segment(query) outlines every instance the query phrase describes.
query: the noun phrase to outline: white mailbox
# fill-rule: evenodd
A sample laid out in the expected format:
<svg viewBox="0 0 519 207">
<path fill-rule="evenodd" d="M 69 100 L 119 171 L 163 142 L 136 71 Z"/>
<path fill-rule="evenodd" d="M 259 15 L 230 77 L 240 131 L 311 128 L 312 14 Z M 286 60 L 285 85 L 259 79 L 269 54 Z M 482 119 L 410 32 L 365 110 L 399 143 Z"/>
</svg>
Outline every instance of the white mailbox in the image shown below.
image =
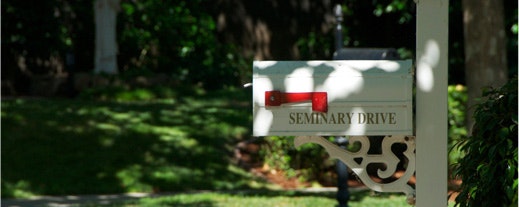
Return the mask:
<svg viewBox="0 0 519 207">
<path fill-rule="evenodd" d="M 413 135 L 412 90 L 413 83 L 412 66 L 412 60 L 399 61 L 368 61 L 254 61 L 253 66 L 253 136 L 282 135 L 398 135 Z"/>
</svg>

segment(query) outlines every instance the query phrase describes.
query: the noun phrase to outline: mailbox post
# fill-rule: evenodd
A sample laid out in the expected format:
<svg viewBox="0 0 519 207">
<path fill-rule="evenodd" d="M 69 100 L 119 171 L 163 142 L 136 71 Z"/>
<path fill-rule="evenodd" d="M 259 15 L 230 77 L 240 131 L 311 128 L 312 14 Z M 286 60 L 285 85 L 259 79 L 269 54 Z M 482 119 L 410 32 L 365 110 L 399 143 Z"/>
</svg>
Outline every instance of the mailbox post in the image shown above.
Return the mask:
<svg viewBox="0 0 519 207">
<path fill-rule="evenodd" d="M 448 46 L 448 18 L 449 0 L 415 0 L 417 6 L 416 33 L 416 132 L 417 139 L 416 144 L 416 177 L 417 181 L 416 188 L 416 205 L 420 207 L 428 207 L 447 206 L 447 168 L 448 164 L 447 159 L 447 90 Z"/>
<path fill-rule="evenodd" d="M 415 204 L 415 190 L 407 183 L 416 171 L 416 205 L 420 207 L 447 206 L 447 64 L 448 0 L 415 0 L 417 7 L 416 70 L 416 140 L 414 134 L 414 123 L 412 109 L 413 65 L 411 60 L 401 61 L 374 60 L 368 61 L 255 61 L 253 65 L 253 136 L 284 135 L 297 136 L 294 142 L 296 147 L 306 143 L 315 143 L 325 148 L 332 158 L 336 158 L 347 164 L 370 189 L 382 192 L 402 192 L 408 195 L 408 203 Z M 401 161 L 391 152 L 391 146 L 395 143 L 405 143 L 407 148 L 403 154 L 408 160 L 407 168 L 403 175 L 393 182 L 381 184 L 373 181 L 364 170 L 369 163 L 385 163 L 388 168 L 377 170 L 380 178 L 389 178 L 396 170 L 396 165 Z M 362 147 L 358 152 L 349 152 L 320 136 L 350 136 L 350 142 L 359 142 Z M 384 136 L 382 143 L 382 153 L 378 155 L 367 154 L 370 144 L 367 136 Z M 292 94 L 306 94 L 294 100 Z M 275 96 L 269 96 L 273 91 Z"/>
</svg>

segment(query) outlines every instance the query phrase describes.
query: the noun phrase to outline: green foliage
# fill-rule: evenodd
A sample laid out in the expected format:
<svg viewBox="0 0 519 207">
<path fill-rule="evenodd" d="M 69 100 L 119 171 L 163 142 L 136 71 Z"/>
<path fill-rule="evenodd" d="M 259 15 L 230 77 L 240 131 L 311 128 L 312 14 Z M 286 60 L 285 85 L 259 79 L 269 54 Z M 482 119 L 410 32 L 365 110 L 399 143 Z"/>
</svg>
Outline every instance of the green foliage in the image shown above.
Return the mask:
<svg viewBox="0 0 519 207">
<path fill-rule="evenodd" d="M 347 47 L 374 47 L 379 48 L 381 47 L 404 48 L 408 50 L 414 50 L 414 42 L 409 40 L 415 40 L 414 29 L 415 31 L 415 9 L 413 0 L 375 0 L 371 1 L 353 0 L 349 0 L 343 5 L 344 17 L 344 45 Z M 371 25 L 368 27 L 365 25 Z"/>
<path fill-rule="evenodd" d="M 62 20 L 57 12 L 61 11 L 55 7 L 59 7 L 59 3 L 55 1 L 33 1 L 29 2 L 13 1 L 4 1 L 2 4 L 2 14 L 9 18 L 9 21 L 2 21 L 2 30 L 7 33 L 2 36 L 2 49 L 8 49 L 8 52 L 25 53 L 24 55 L 27 59 L 27 63 L 31 71 L 38 73 L 46 72 L 42 68 L 44 63 L 37 63 L 33 58 L 47 59 L 50 55 L 55 54 L 66 48 L 64 33 L 65 28 L 62 25 Z"/>
<path fill-rule="evenodd" d="M 467 90 L 465 86 L 461 85 L 449 85 L 448 88 L 448 131 L 449 155 L 449 163 L 455 163 L 464 155 L 456 145 L 460 140 L 464 140 L 467 136 L 467 132 L 465 124 L 465 116 L 467 97 Z"/>
<path fill-rule="evenodd" d="M 291 163 L 292 159 L 291 154 L 297 150 L 292 146 L 293 137 L 286 137 L 272 136 L 265 138 L 266 147 L 263 147 L 260 152 L 260 156 L 264 158 L 263 162 L 270 167 L 276 170 L 282 170 L 286 176 L 291 177 L 296 176 L 296 171 L 292 168 Z"/>
<path fill-rule="evenodd" d="M 22 180 L 15 182 L 6 182 L 2 183 L 2 196 L 3 198 L 5 194 L 9 197 L 22 198 L 29 198 L 36 195 L 32 192 L 33 190 L 29 182 Z"/>
<path fill-rule="evenodd" d="M 455 174 L 463 180 L 460 193 L 456 200 L 458 206 L 517 206 L 518 184 L 518 154 L 517 150 L 518 138 L 518 112 L 517 102 L 518 104 L 517 77 L 506 83 L 501 89 L 492 89 L 484 92 L 485 101 L 477 106 L 474 115 L 475 123 L 472 135 L 467 138 L 463 138 L 459 144 L 460 148 L 465 154 L 456 167 Z"/>
<path fill-rule="evenodd" d="M 123 11 L 118 20 L 120 33 L 118 41 L 121 51 L 125 51 L 119 55 L 123 70 L 147 70 L 172 74 L 177 80 L 214 89 L 224 86 L 238 85 L 249 67 L 248 63 L 241 56 L 237 55 L 237 51 L 233 46 L 220 43 L 216 38 L 215 23 L 201 0 L 183 1 L 162 1 L 158 0 L 144 1 L 127 1 L 122 2 Z"/>
<path fill-rule="evenodd" d="M 399 25 L 400 24 L 409 23 L 413 18 L 412 10 L 411 9 L 413 2 L 410 0 L 397 0 L 389 1 L 389 2 L 385 0 L 381 1 L 382 0 L 374 0 L 374 5 L 375 3 L 376 7 L 372 13 L 378 17 L 383 15 L 384 14 L 399 13 L 400 17 L 398 20 Z"/>
<path fill-rule="evenodd" d="M 189 92 L 194 95 L 199 95 L 204 94 L 205 90 L 194 88 L 175 88 L 164 86 L 138 87 L 109 86 L 108 86 L 104 87 L 95 87 L 87 89 L 79 94 L 79 98 L 83 100 L 113 101 L 121 102 L 136 101 L 158 101 L 175 102 L 181 94 Z"/>
<path fill-rule="evenodd" d="M 239 41 L 249 34 L 244 30 L 250 26 L 238 25 L 236 18 L 251 17 L 252 26 L 267 18 L 276 19 L 272 23 L 267 21 L 268 27 L 272 34 L 271 51 L 273 47 L 288 51 L 298 47 L 297 56 L 301 59 L 330 59 L 334 49 L 332 27 L 327 17 L 309 31 L 285 34 L 298 36 L 285 39 L 300 39 L 289 44 L 280 44 L 276 42 L 280 29 L 276 21 L 290 21 L 297 25 L 305 24 L 310 17 L 307 11 L 299 12 L 298 4 L 280 3 L 284 1 L 242 3 L 243 12 L 227 13 L 226 8 L 216 8 L 215 4 L 233 8 L 233 3 L 217 3 L 199 0 L 165 1 L 155 0 L 143 1 L 121 0 L 117 29 L 119 50 L 118 57 L 119 70 L 123 73 L 141 71 L 166 73 L 185 85 L 201 85 L 206 89 L 238 85 L 250 79 L 250 61 L 256 47 L 245 52 L 240 47 L 257 43 Z M 2 31 L 2 80 L 9 80 L 19 94 L 28 94 L 30 89 L 31 74 L 57 75 L 59 70 L 67 70 L 62 72 L 89 72 L 93 70 L 95 24 L 93 14 L 93 1 L 87 0 L 69 1 L 57 0 L 35 1 L 4 0 L 2 4 Z M 415 41 L 415 3 L 411 0 L 348 0 L 343 2 L 344 20 L 343 25 L 344 47 L 390 47 L 397 48 L 403 57 L 412 59 Z M 449 82 L 453 84 L 464 83 L 462 14 L 460 1 L 450 1 L 449 36 Z M 511 75 L 517 74 L 517 1 L 507 2 L 511 5 L 505 8 L 506 34 L 508 38 L 507 48 Z M 232 34 L 223 34 L 219 30 L 217 20 L 223 16 L 228 27 L 232 27 Z M 255 11 L 256 4 L 269 4 L 276 5 L 271 12 Z M 333 8 L 310 8 L 321 18 Z M 64 65 L 67 54 L 74 54 L 75 66 Z M 272 58 L 279 58 L 279 53 L 272 53 Z"/>
<path fill-rule="evenodd" d="M 158 0 L 140 1 L 122 0 L 117 23 L 119 72 L 150 71 L 156 73 L 166 73 L 185 85 L 202 86 L 207 89 L 220 89 L 226 86 L 236 86 L 246 81 L 250 74 L 249 60 L 239 54 L 235 46 L 218 41 L 214 18 L 209 12 L 210 8 L 207 3 L 200 0 L 188 1 L 162 1 Z M 6 21 L 2 21 L 2 29 L 5 33 L 2 37 L 2 69 L 3 80 L 7 79 L 11 81 L 18 92 L 29 93 L 30 85 L 26 79 L 30 79 L 34 74 L 54 75 L 66 72 L 89 72 L 93 70 L 94 42 L 94 34 L 93 1 L 66 1 L 56 0 L 23 2 L 14 0 L 2 1 L 2 15 Z M 74 55 L 74 65 L 66 65 L 67 55 Z"/>
<path fill-rule="evenodd" d="M 321 36 L 313 32 L 310 32 L 307 37 L 303 37 L 298 40 L 296 44 L 300 53 L 301 59 L 305 60 L 311 59 L 315 59 L 321 57 L 332 57 L 333 52 L 332 50 L 334 49 L 332 45 L 333 40 L 333 36 Z"/>
<path fill-rule="evenodd" d="M 154 72 L 147 70 L 131 70 L 119 75 L 95 74 L 83 74 L 82 78 L 80 82 L 87 82 L 92 84 L 79 92 L 78 97 L 83 100 L 114 101 L 118 101 L 122 102 L 127 101 L 161 101 L 166 99 L 169 101 L 173 101 L 183 94 L 186 95 L 202 95 L 207 92 L 205 89 L 199 86 L 185 85 L 180 85 L 169 76 L 165 74 L 155 74 Z M 210 91 L 213 93 L 218 93 L 218 91 Z M 225 90 L 231 90 L 231 87 Z"/>
<path fill-rule="evenodd" d="M 58 0 L 36 1 L 32 0 L 28 1 L 6 0 L 2 2 L 2 16 L 5 21 L 1 22 L 3 31 L 2 40 L 2 50 L 5 51 L 2 55 L 2 67 L 9 70 L 2 70 L 2 74 L 7 73 L 10 78 L 19 73 L 28 74 L 46 74 L 58 72 L 59 65 L 63 63 L 66 52 L 71 52 L 75 54 L 75 61 L 78 67 L 74 69 L 84 71 L 92 68 L 93 64 L 94 27 L 93 16 L 93 1 L 62 1 Z M 20 65 L 17 61 L 21 61 L 24 64 Z"/>
<path fill-rule="evenodd" d="M 324 149 L 318 145 L 310 144 L 303 145 L 298 148 L 294 148 L 293 143 L 295 137 L 289 137 L 271 136 L 269 137 L 265 137 L 265 145 L 263 146 L 260 154 L 264 161 L 271 168 L 275 170 L 280 171 L 290 178 L 296 176 L 302 181 L 315 181 L 320 179 L 322 175 L 320 174 L 335 164 L 332 160 L 327 159 L 328 155 Z"/>
<path fill-rule="evenodd" d="M 139 89 L 130 90 L 123 87 L 119 87 L 109 86 L 110 87 L 96 88 L 91 88 L 86 90 L 79 95 L 83 99 L 90 99 L 106 101 L 110 100 L 121 101 L 148 101 L 153 100 L 157 98 L 173 98 L 171 97 L 157 97 L 154 92 L 148 89 L 143 88 Z"/>
</svg>

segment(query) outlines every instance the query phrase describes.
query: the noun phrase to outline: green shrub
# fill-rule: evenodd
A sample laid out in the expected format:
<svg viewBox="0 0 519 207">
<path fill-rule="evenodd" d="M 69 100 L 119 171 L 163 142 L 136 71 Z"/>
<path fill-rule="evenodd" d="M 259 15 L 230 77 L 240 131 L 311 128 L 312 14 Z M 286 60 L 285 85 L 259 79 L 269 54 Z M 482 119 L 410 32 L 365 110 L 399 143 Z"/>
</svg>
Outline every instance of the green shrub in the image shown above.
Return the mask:
<svg viewBox="0 0 519 207">
<path fill-rule="evenodd" d="M 456 143 L 463 139 L 467 138 L 467 131 L 465 125 L 466 124 L 465 119 L 465 107 L 467 100 L 467 90 L 465 86 L 461 85 L 449 85 L 448 88 L 448 135 L 449 151 L 449 163 L 456 163 L 463 155 L 459 148 L 456 147 Z"/>
<path fill-rule="evenodd" d="M 187 85 L 187 86 L 182 85 L 172 80 L 171 76 L 164 74 L 156 74 L 150 71 L 141 70 L 139 71 L 134 71 L 124 72 L 118 75 L 90 74 L 84 75 L 82 80 L 84 87 L 78 91 L 78 98 L 85 100 L 110 101 L 118 101 L 122 102 L 127 101 L 151 101 L 168 99 L 170 100 L 177 99 L 181 94 L 190 95 L 201 95 L 205 93 L 205 90 L 200 87 Z"/>
<path fill-rule="evenodd" d="M 489 90 L 483 93 L 485 101 L 478 105 L 474 114 L 475 123 L 473 132 L 470 137 L 461 139 L 459 143 L 460 149 L 466 154 L 460 160 L 454 172 L 456 176 L 459 176 L 463 181 L 460 194 L 456 199 L 457 206 L 517 206 L 518 185 L 517 150 L 518 139 L 517 119 L 518 115 L 517 78 L 514 78 L 501 88 Z"/>
<path fill-rule="evenodd" d="M 157 73 L 164 73 L 168 74 L 177 81 L 186 85 L 201 86 L 205 89 L 221 89 L 227 86 L 238 86 L 242 82 L 249 79 L 249 60 L 240 55 L 239 49 L 231 44 L 225 44 L 219 41 L 217 35 L 217 23 L 211 15 L 211 4 L 200 0 L 178 1 L 147 0 L 149 1 L 121 1 L 122 11 L 118 17 L 118 39 L 119 51 L 125 51 L 118 55 L 121 71 L 132 70 L 148 70 Z"/>
<path fill-rule="evenodd" d="M 175 93 L 170 89 L 162 87 L 146 88 L 134 88 L 130 89 L 122 87 L 114 86 L 108 86 L 106 87 L 101 87 L 91 88 L 84 91 L 79 95 L 80 98 L 86 100 L 114 101 L 149 101 L 157 99 L 175 98 Z"/>
<path fill-rule="evenodd" d="M 319 174 L 331 166 L 333 166 L 333 162 L 330 161 L 326 162 L 328 155 L 326 151 L 320 146 L 313 144 L 306 144 L 296 149 L 293 144 L 294 137 L 288 137 L 272 136 L 265 138 L 263 146 L 260 152 L 260 155 L 263 159 L 264 163 L 268 165 L 272 169 L 281 171 L 286 176 L 289 178 L 296 177 L 303 181 L 310 181 L 319 180 Z"/>
</svg>

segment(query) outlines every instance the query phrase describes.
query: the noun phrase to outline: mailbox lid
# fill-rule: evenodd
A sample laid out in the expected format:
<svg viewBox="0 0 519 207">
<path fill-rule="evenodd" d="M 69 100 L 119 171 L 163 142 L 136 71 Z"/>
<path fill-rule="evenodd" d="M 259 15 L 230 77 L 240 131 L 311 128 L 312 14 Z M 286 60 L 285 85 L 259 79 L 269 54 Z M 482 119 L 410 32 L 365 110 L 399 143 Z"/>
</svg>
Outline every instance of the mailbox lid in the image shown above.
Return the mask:
<svg viewBox="0 0 519 207">
<path fill-rule="evenodd" d="M 379 101 L 379 100 L 392 101 L 402 101 L 412 99 L 412 63 L 409 59 L 408 61 L 255 61 L 253 69 L 253 101 L 261 106 L 265 105 L 262 92 L 269 90 L 277 90 L 285 92 L 314 92 L 318 91 L 327 92 L 329 101 L 336 102 Z M 394 90 L 395 88 L 409 90 Z"/>
</svg>

